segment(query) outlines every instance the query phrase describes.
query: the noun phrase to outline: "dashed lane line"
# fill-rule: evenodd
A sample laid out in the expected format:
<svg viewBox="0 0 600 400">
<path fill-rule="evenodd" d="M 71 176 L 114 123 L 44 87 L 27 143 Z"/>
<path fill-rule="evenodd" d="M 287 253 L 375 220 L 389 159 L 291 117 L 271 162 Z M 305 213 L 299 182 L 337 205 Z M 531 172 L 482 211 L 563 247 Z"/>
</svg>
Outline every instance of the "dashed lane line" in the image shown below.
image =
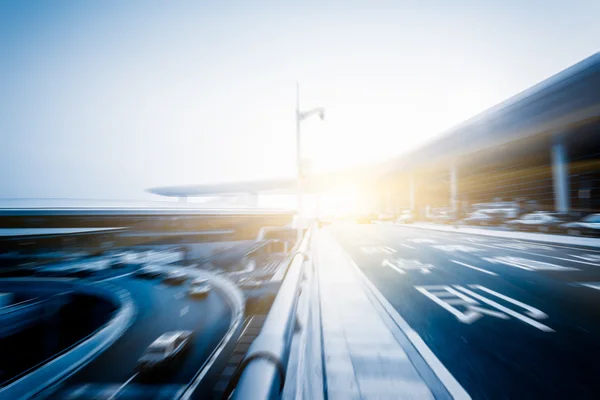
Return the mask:
<svg viewBox="0 0 600 400">
<path fill-rule="evenodd" d="M 498 276 L 498 274 L 481 268 L 473 266 L 469 264 L 464 263 L 456 260 L 451 260 L 452 262 L 481 272 L 484 273 L 494 276 Z"/>
</svg>

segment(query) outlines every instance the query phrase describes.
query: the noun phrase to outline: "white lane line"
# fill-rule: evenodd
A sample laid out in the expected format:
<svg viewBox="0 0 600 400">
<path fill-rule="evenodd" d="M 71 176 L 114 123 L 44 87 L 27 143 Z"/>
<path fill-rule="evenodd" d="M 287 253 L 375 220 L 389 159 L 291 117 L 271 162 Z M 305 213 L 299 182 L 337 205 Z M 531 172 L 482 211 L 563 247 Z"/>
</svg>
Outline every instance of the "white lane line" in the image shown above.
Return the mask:
<svg viewBox="0 0 600 400">
<path fill-rule="evenodd" d="M 492 306 L 497 309 L 534 327 L 543 331 L 548 332 L 554 332 L 553 329 L 534 320 L 516 312 L 494 301 L 480 295 L 472 291 L 462 287 L 455 285 L 456 288 L 466 293 L 472 297 L 477 299 L 487 304 Z M 512 298 L 511 301 L 515 301 Z"/>
<path fill-rule="evenodd" d="M 516 238 L 514 239 L 510 239 L 506 237 L 489 235 L 483 235 L 471 233 L 457 231 L 452 233 L 458 233 L 462 235 L 474 237 L 477 239 L 483 237 L 489 240 L 495 240 L 507 242 L 511 243 L 532 244 L 539 244 L 550 247 L 578 250 L 586 252 L 593 252 L 600 253 L 600 249 L 584 248 L 544 242 L 537 242 L 533 240 L 521 239 Z M 414 227 L 404 226 L 407 228 L 412 229 L 427 230 L 431 232 L 442 233 L 444 231 L 439 231 L 435 229 Z M 402 228 L 402 226 L 395 225 L 395 227 Z M 584 247 L 586 245 L 580 245 Z"/>
<path fill-rule="evenodd" d="M 180 312 L 180 317 L 182 317 L 188 313 L 189 311 L 189 306 L 186 306 L 182 308 Z"/>
<path fill-rule="evenodd" d="M 406 244 L 399 244 L 402 246 L 407 248 L 414 249 L 414 247 Z"/>
<path fill-rule="evenodd" d="M 600 264 L 582 261 L 553 256 L 536 253 L 529 251 L 515 249 L 503 247 L 494 246 L 494 245 L 483 244 L 479 243 L 478 246 L 491 247 L 489 248 L 499 249 L 505 251 L 512 251 L 524 253 L 533 256 L 545 257 L 550 258 L 566 261 L 577 263 L 590 265 L 598 267 Z M 450 240 L 458 241 L 460 240 L 451 238 Z"/>
<path fill-rule="evenodd" d="M 487 270 L 470 265 L 456 260 L 450 260 L 455 263 L 484 273 L 495 276 L 498 276 L 498 274 Z"/>
<path fill-rule="evenodd" d="M 82 396 L 90 385 L 91 384 L 83 384 L 76 389 L 72 391 L 71 392 L 67 397 L 69 399 L 75 399 L 79 397 L 80 396 Z"/>
<path fill-rule="evenodd" d="M 173 297 L 178 300 L 182 298 L 183 298 L 184 295 L 182 291 L 178 292 L 173 296 Z"/>
<path fill-rule="evenodd" d="M 125 382 L 112 393 L 110 397 L 107 398 L 107 400 L 111 400 L 115 399 L 118 394 L 138 375 L 138 373 L 136 373 L 132 376 Z"/>
<path fill-rule="evenodd" d="M 94 283 L 98 283 L 105 282 L 113 280 L 118 279 L 131 275 L 135 273 L 135 271 L 134 271 L 127 273 L 113 277 L 107 278 L 102 280 L 94 281 Z"/>
<path fill-rule="evenodd" d="M 583 286 L 594 289 L 599 290 L 600 290 L 600 283 L 582 283 L 581 286 Z"/>
</svg>

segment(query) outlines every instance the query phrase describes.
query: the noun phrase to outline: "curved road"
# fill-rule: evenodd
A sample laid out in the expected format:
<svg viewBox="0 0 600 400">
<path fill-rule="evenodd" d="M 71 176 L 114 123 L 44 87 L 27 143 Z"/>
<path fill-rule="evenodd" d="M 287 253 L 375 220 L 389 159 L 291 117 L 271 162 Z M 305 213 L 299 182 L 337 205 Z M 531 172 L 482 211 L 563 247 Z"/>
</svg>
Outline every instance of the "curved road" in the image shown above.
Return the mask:
<svg viewBox="0 0 600 400">
<path fill-rule="evenodd" d="M 202 300 L 191 299 L 187 295 L 187 284 L 176 286 L 168 286 L 161 283 L 160 279 L 142 279 L 134 277 L 129 269 L 119 269 L 118 274 L 114 270 L 103 277 L 106 282 L 129 291 L 137 308 L 134 324 L 115 343 L 64 383 L 51 397 L 59 399 L 124 398 L 173 398 L 192 379 L 227 331 L 231 318 L 231 312 L 225 300 L 215 291 L 211 291 L 208 297 Z M 194 330 L 193 346 L 177 366 L 172 373 L 159 377 L 153 377 L 152 381 L 143 381 L 135 372 L 137 360 L 149 345 L 164 332 L 174 330 Z"/>
<path fill-rule="evenodd" d="M 421 337 L 440 360 L 474 399 L 538 398 L 551 399 L 597 399 L 600 391 L 600 254 L 598 250 L 445 232 L 391 225 L 368 225 L 340 224 L 328 228 L 357 265 L 398 312 Z"/>
</svg>

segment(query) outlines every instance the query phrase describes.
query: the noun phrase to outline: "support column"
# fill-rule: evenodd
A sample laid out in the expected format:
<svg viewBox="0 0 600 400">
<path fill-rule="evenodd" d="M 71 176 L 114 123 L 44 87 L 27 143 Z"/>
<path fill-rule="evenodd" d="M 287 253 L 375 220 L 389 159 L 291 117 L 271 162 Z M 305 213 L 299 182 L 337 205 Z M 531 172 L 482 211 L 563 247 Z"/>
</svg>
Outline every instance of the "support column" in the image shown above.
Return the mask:
<svg viewBox="0 0 600 400">
<path fill-rule="evenodd" d="M 450 166 L 450 200 L 451 208 L 454 213 L 458 213 L 458 192 L 457 163 L 455 159 Z"/>
<path fill-rule="evenodd" d="M 565 213 L 569 212 L 570 204 L 569 187 L 568 157 L 563 138 L 557 135 L 552 146 L 551 153 L 553 177 L 553 186 L 555 210 L 556 212 Z"/>
<path fill-rule="evenodd" d="M 414 177 L 413 173 L 410 173 L 409 178 L 409 206 L 411 211 L 415 211 L 416 206 L 415 201 L 415 194 Z"/>
</svg>

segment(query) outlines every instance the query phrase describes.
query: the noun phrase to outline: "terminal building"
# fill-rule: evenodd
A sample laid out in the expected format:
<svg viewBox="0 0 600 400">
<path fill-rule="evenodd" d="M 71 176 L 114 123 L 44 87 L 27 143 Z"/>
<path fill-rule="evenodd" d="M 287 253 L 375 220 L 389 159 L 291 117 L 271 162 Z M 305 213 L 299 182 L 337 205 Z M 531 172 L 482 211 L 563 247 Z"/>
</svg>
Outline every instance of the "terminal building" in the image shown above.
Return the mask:
<svg viewBox="0 0 600 400">
<path fill-rule="evenodd" d="M 505 201 L 523 202 L 536 209 L 564 213 L 590 213 L 600 211 L 600 52 L 490 109 L 468 120 L 417 150 L 396 160 L 393 166 L 380 182 L 379 192 L 387 210 L 393 211 L 399 207 L 418 211 L 430 207 L 446 207 L 454 211 L 479 203 Z"/>
</svg>

